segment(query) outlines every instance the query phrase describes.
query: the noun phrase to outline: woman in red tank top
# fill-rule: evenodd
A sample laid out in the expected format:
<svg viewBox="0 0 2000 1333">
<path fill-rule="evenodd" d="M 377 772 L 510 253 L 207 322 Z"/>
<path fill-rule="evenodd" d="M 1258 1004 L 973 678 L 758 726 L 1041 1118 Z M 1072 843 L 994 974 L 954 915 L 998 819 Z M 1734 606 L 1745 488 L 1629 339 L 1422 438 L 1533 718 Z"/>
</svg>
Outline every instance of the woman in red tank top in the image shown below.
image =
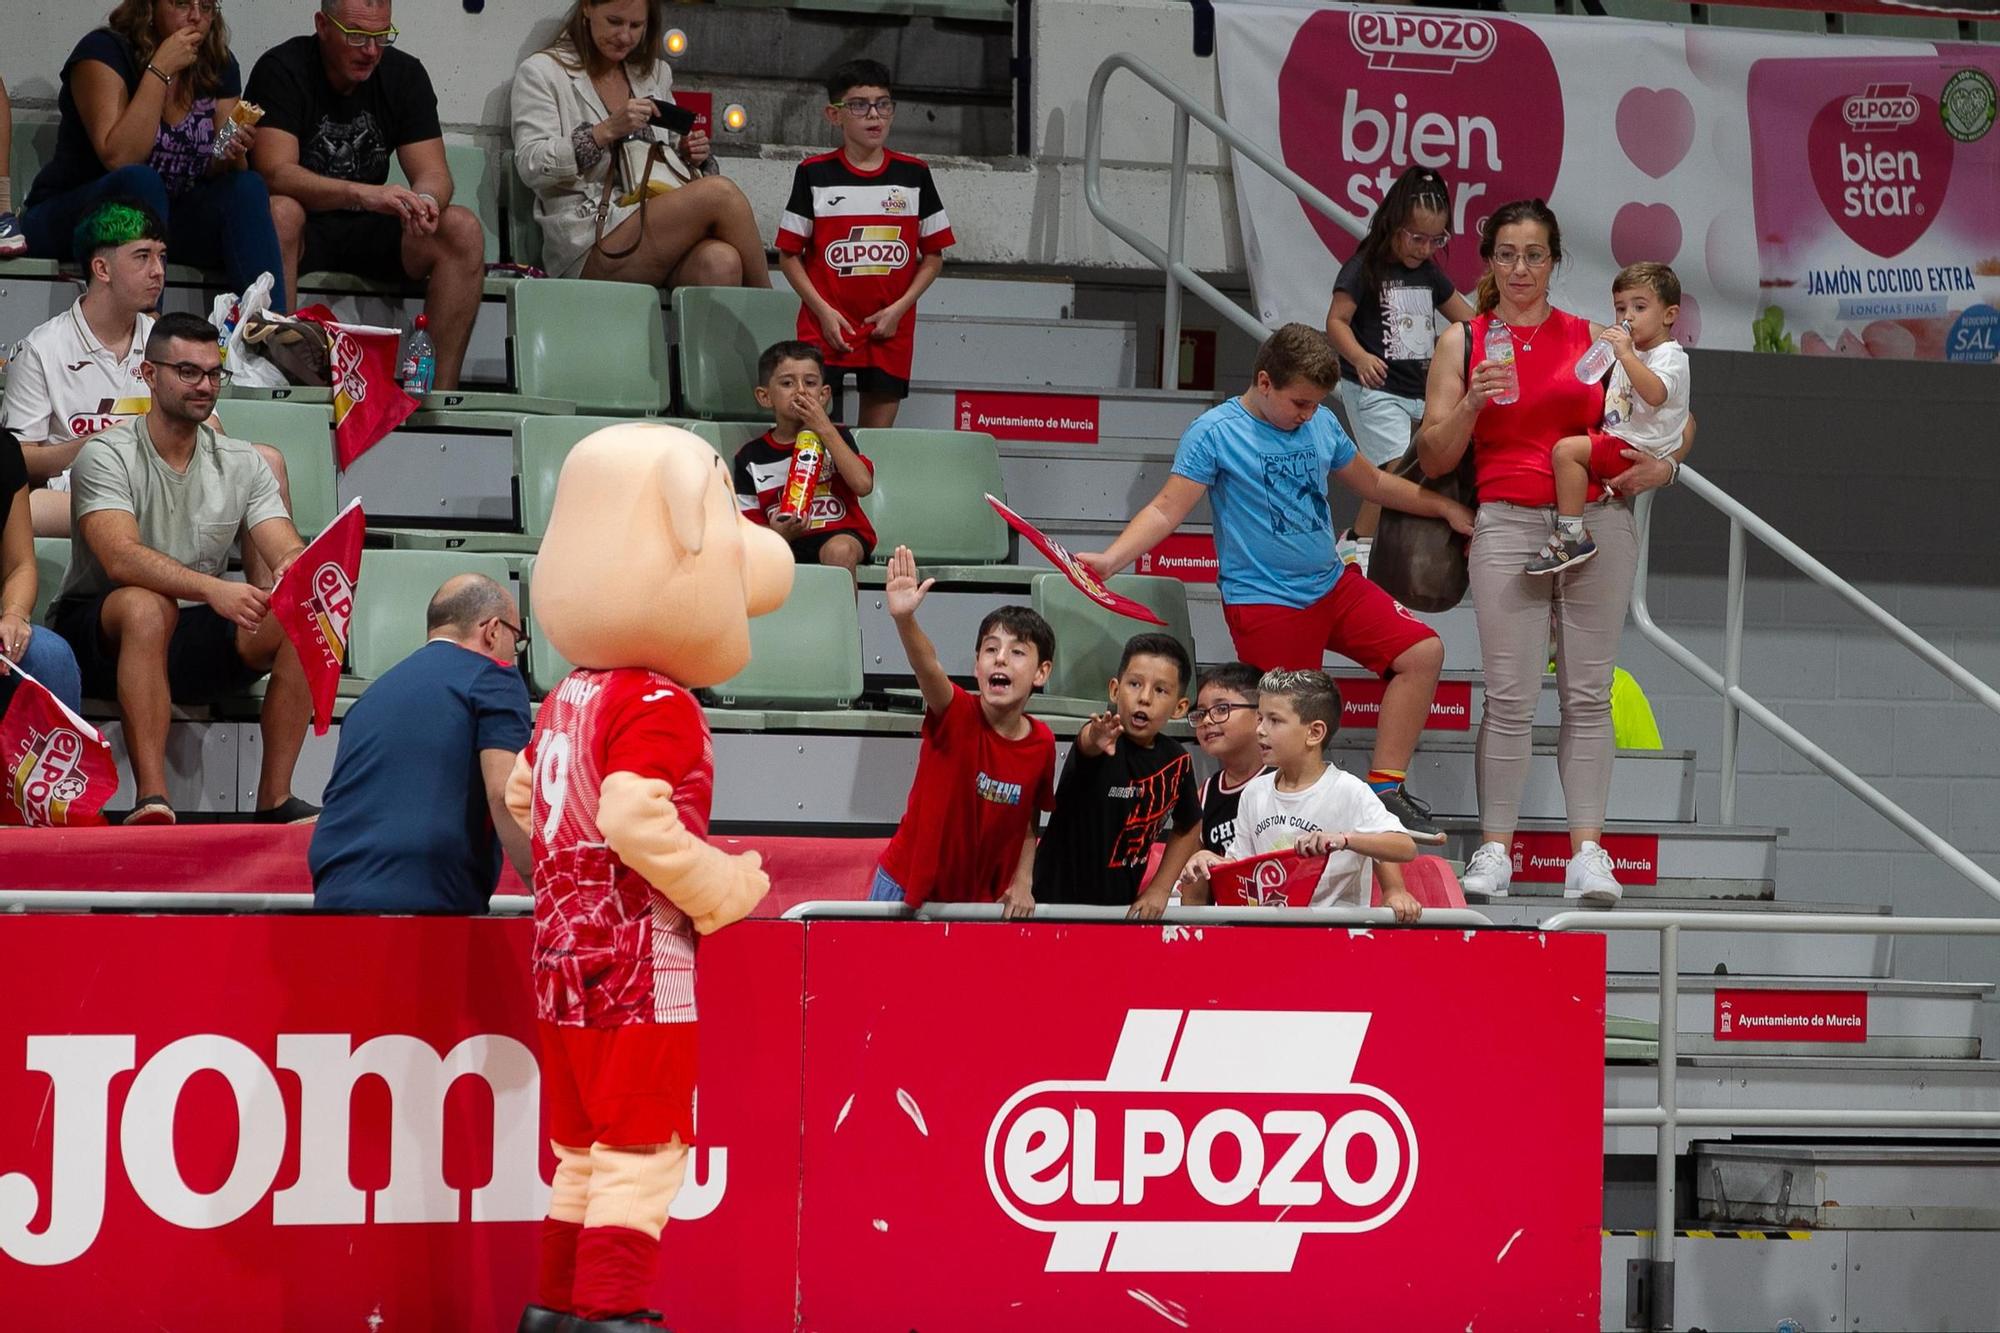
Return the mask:
<svg viewBox="0 0 2000 1333">
<path fill-rule="evenodd" d="M 1638 460 L 1616 483 L 1617 497 L 1595 487 L 1585 512 L 1599 555 L 1553 578 L 1532 578 L 1521 573 L 1551 533 L 1555 496 L 1550 446 L 1600 424 L 1603 386 L 1577 382 L 1573 367 L 1602 329 L 1586 319 L 1551 307 L 1549 279 L 1562 258 L 1560 223 L 1541 199 L 1503 204 L 1487 221 L 1479 250 L 1488 267 L 1479 284 L 1478 316 L 1440 337 L 1429 376 L 1424 423 L 1415 440 L 1423 468 L 1434 477 L 1456 468 L 1470 447 L 1480 507 L 1468 557 L 1471 590 L 1480 634 L 1485 695 L 1477 758 L 1482 842 L 1465 869 L 1464 890 L 1488 898 L 1506 896 L 1512 873 L 1512 842 L 1532 751 L 1532 723 L 1554 627 L 1561 712 L 1558 764 L 1574 852 L 1566 873 L 1565 896 L 1608 905 L 1622 893 L 1601 842 L 1614 748 L 1609 690 L 1638 556 L 1629 496 L 1668 482 L 1674 465 L 1631 451 Z M 1484 355 L 1490 329 L 1504 328 L 1513 348 L 1513 365 Z M 1516 385 L 1519 397 L 1508 404 L 1494 401 Z"/>
</svg>

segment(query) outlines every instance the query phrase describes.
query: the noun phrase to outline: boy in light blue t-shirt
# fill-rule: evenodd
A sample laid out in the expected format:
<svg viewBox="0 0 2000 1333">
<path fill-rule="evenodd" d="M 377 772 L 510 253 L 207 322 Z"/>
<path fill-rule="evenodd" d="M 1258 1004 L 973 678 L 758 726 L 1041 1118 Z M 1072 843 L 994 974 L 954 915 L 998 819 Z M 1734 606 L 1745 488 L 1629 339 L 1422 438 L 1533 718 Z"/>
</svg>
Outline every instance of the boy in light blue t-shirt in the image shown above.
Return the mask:
<svg viewBox="0 0 2000 1333">
<path fill-rule="evenodd" d="M 1261 669 L 1318 670 L 1329 650 L 1346 656 L 1387 681 L 1367 783 L 1418 842 L 1441 844 L 1444 838 L 1403 782 L 1430 708 L 1445 654 L 1436 633 L 1336 554 L 1326 486 L 1330 475 L 1360 498 L 1390 509 L 1443 519 L 1469 537 L 1473 515 L 1466 507 L 1373 466 L 1322 403 L 1338 382 L 1338 359 L 1322 332 L 1298 322 L 1277 330 L 1258 351 L 1252 387 L 1199 417 L 1182 436 L 1168 483 L 1104 552 L 1078 557 L 1107 579 L 1172 533 L 1205 495 L 1212 506 L 1224 610 L 1238 658 Z"/>
</svg>

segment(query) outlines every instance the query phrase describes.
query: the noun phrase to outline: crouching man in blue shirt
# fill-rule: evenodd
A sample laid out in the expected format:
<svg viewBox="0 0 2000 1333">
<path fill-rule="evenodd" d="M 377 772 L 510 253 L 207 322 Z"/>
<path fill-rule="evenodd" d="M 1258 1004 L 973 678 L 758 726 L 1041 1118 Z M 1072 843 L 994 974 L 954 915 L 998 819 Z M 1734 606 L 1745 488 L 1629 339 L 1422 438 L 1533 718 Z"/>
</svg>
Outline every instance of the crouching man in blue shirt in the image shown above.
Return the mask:
<svg viewBox="0 0 2000 1333">
<path fill-rule="evenodd" d="M 309 856 L 318 909 L 366 912 L 484 914 L 499 879 L 502 850 L 525 882 L 530 876 L 530 844 L 503 804 L 506 780 L 532 732 L 528 692 L 515 662 L 526 641 L 518 606 L 507 589 L 482 575 L 462 574 L 447 580 L 427 606 L 428 642 L 373 683 L 344 718 L 338 754 Z"/>
</svg>

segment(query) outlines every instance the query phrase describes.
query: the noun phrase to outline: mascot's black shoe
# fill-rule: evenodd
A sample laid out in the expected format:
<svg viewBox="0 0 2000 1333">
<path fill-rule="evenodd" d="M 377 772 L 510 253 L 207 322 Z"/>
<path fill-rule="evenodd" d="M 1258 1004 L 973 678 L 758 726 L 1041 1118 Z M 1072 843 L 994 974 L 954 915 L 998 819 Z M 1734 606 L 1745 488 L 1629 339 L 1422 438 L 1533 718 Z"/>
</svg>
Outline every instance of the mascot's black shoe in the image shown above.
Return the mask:
<svg viewBox="0 0 2000 1333">
<path fill-rule="evenodd" d="M 556 1311 L 536 1305 L 528 1305 L 524 1310 L 515 1333 L 575 1333 L 580 1324 L 573 1315 Z"/>
<path fill-rule="evenodd" d="M 578 1319 L 572 1324 L 568 1333 L 670 1333 L 660 1312 L 647 1310 L 595 1321 Z"/>
</svg>

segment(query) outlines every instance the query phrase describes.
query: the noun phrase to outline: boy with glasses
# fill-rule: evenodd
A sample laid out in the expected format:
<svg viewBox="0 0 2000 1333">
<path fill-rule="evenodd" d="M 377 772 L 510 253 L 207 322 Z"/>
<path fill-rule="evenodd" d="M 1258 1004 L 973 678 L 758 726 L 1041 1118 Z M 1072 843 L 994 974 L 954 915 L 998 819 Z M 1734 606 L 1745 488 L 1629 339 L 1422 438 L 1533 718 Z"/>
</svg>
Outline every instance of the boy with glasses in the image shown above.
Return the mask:
<svg viewBox="0 0 2000 1333">
<path fill-rule="evenodd" d="M 257 60 L 245 96 L 265 109 L 250 160 L 269 185 L 273 217 L 285 258 L 287 291 L 296 293 L 299 271 L 337 271 L 389 282 L 425 282 L 425 310 L 436 349 L 436 390 L 455 389 L 484 285 L 484 237 L 477 215 L 451 203 L 454 184 L 447 164 L 435 92 L 422 62 L 397 49 L 390 0 L 322 0 L 313 35 L 283 41 Z M 389 184 L 390 154 L 394 153 L 410 184 Z"/>
<path fill-rule="evenodd" d="M 165 750 L 172 703 L 207 703 L 270 675 L 261 713 L 263 752 L 257 804 L 258 822 L 309 823 L 319 810 L 294 796 L 290 784 L 311 711 L 308 687 L 295 651 L 270 607 L 270 585 L 226 579 L 230 549 L 241 533 L 246 555 L 254 548 L 276 581 L 304 549 L 269 468 L 251 445 L 219 435 L 208 423 L 223 379 L 218 331 L 200 317 L 175 312 L 153 324 L 141 370 L 151 395 L 145 415 L 107 429 L 83 444 L 72 470 L 71 504 L 75 533 L 67 573 L 48 621 L 71 645 L 81 669 L 86 697 L 117 698 L 138 799 L 128 823 L 174 823 L 166 791 Z"/>
<path fill-rule="evenodd" d="M 861 428 L 891 427 L 910 386 L 916 302 L 943 269 L 943 253 L 955 240 L 928 166 L 921 159 L 887 150 L 886 140 L 896 109 L 888 68 L 870 59 L 842 64 L 827 81 L 827 120 L 841 131 L 842 147 L 800 163 L 776 238 L 781 270 L 802 300 L 797 336 L 823 349 L 829 381 L 836 386 L 834 417 L 845 417 L 839 395 L 848 371 L 855 375 L 860 407 L 854 421 Z"/>
<path fill-rule="evenodd" d="M 338 753 L 308 853 L 317 909 L 342 911 L 484 914 L 499 880 L 503 852 L 524 883 L 532 881 L 529 835 L 505 808 L 505 783 L 533 731 L 528 692 L 516 662 L 526 642 L 519 606 L 505 586 L 470 572 L 446 579 L 426 608 L 427 643 L 375 680 L 342 720 Z"/>
</svg>

